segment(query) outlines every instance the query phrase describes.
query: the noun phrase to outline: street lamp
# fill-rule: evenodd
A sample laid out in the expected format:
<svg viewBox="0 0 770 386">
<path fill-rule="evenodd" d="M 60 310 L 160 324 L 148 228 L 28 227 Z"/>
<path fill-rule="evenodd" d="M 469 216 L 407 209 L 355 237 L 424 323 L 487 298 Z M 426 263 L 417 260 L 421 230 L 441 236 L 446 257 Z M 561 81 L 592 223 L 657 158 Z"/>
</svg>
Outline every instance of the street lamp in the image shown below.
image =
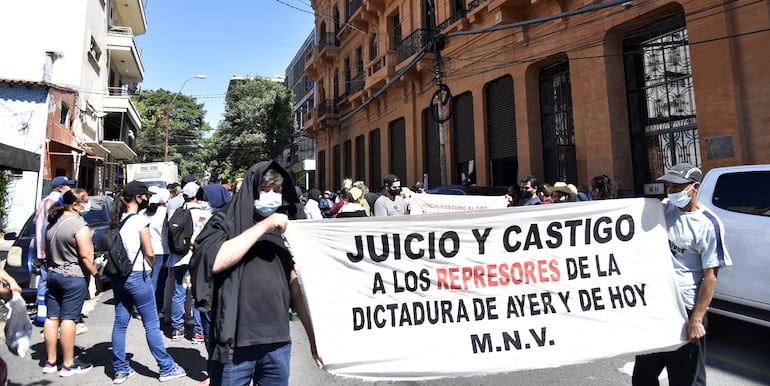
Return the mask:
<svg viewBox="0 0 770 386">
<path fill-rule="evenodd" d="M 193 79 L 206 79 L 206 75 L 199 74 L 195 76 L 187 79 L 186 79 L 182 84 L 178 91 L 167 105 L 166 113 L 165 132 L 165 143 L 164 158 L 164 162 L 168 162 L 168 150 L 169 128 L 169 124 L 170 110 L 172 105 L 181 92 L 183 88 L 187 82 Z"/>
</svg>

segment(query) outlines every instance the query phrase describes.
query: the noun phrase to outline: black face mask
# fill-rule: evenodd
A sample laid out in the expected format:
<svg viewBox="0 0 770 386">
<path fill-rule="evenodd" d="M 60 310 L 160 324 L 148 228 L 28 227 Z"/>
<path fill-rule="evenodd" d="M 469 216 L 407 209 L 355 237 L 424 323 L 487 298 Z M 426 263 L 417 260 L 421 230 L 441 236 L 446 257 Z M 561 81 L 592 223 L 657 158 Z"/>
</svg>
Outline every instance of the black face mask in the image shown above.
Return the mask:
<svg viewBox="0 0 770 386">
<path fill-rule="evenodd" d="M 139 203 L 138 207 L 140 211 L 141 210 L 146 209 L 149 205 L 149 200 L 143 200 Z"/>
<path fill-rule="evenodd" d="M 521 195 L 523 199 L 529 199 L 533 197 L 534 193 L 533 191 L 529 190 L 521 190 Z"/>
<path fill-rule="evenodd" d="M 395 197 L 400 195 L 401 189 L 399 188 L 390 188 L 389 191 L 390 195 Z"/>
</svg>

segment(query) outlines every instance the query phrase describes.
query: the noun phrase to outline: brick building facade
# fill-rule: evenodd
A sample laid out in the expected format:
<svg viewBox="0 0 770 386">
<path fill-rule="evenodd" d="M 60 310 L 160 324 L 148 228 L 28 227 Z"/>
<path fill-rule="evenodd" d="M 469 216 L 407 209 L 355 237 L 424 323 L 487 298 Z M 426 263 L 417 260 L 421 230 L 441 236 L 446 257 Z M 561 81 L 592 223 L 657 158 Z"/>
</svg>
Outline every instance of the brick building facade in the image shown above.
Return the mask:
<svg viewBox="0 0 770 386">
<path fill-rule="evenodd" d="M 528 173 L 545 182 L 564 181 L 585 185 L 593 176 L 606 174 L 613 178 L 621 195 L 658 194 L 655 178 L 676 162 L 687 161 L 707 169 L 719 166 L 770 162 L 770 114 L 763 97 L 770 84 L 770 45 L 766 44 L 770 28 L 770 6 L 767 2 L 747 0 L 727 2 L 704 0 L 669 2 L 656 0 L 596 3 L 583 0 L 546 1 L 462 0 L 312 0 L 315 13 L 316 47 L 307 54 L 305 72 L 316 84 L 316 107 L 307 113 L 304 128 L 316 141 L 317 187 L 337 189 L 344 177 L 364 180 L 372 187 L 380 187 L 384 175 L 395 172 L 409 186 L 426 175 L 430 186 L 445 184 L 476 184 L 480 186 L 509 186 Z M 434 98 L 437 68 L 440 82 L 448 87 L 452 97 L 440 112 L 430 107 Z M 438 128 L 443 129 L 443 162 Z M 430 39 L 441 34 L 441 41 Z M 447 121 L 437 124 L 439 116 Z"/>
</svg>

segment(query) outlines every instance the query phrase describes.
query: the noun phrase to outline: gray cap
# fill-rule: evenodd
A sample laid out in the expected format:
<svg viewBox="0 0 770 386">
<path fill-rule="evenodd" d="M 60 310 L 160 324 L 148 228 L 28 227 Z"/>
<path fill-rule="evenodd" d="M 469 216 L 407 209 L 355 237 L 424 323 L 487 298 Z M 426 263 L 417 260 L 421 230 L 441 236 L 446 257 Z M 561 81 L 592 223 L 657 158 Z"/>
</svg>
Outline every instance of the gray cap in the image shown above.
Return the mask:
<svg viewBox="0 0 770 386">
<path fill-rule="evenodd" d="M 689 163 L 680 163 L 675 165 L 662 176 L 657 179 L 659 181 L 668 182 L 676 184 L 688 184 L 696 182 L 701 182 L 702 178 L 702 172 L 700 169 Z"/>
</svg>

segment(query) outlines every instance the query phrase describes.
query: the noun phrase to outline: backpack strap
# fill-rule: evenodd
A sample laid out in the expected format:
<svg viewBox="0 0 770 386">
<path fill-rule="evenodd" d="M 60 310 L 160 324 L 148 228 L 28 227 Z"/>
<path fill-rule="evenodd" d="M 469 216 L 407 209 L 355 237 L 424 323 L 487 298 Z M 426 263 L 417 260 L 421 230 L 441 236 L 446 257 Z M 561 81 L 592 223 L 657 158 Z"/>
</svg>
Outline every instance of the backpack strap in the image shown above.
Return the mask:
<svg viewBox="0 0 770 386">
<path fill-rule="evenodd" d="M 129 218 L 136 214 L 137 213 L 130 213 L 119 223 L 118 230 L 120 230 L 125 223 L 126 223 Z"/>
<path fill-rule="evenodd" d="M 120 230 L 130 217 L 131 217 L 137 213 L 130 213 L 121 221 L 118 228 L 118 233 Z M 140 242 L 140 247 L 139 247 L 135 256 L 132 260 L 131 263 L 132 268 L 138 256 L 142 249 L 141 244 L 141 239 Z M 146 280 L 146 270 L 143 263 L 143 275 Z"/>
</svg>

